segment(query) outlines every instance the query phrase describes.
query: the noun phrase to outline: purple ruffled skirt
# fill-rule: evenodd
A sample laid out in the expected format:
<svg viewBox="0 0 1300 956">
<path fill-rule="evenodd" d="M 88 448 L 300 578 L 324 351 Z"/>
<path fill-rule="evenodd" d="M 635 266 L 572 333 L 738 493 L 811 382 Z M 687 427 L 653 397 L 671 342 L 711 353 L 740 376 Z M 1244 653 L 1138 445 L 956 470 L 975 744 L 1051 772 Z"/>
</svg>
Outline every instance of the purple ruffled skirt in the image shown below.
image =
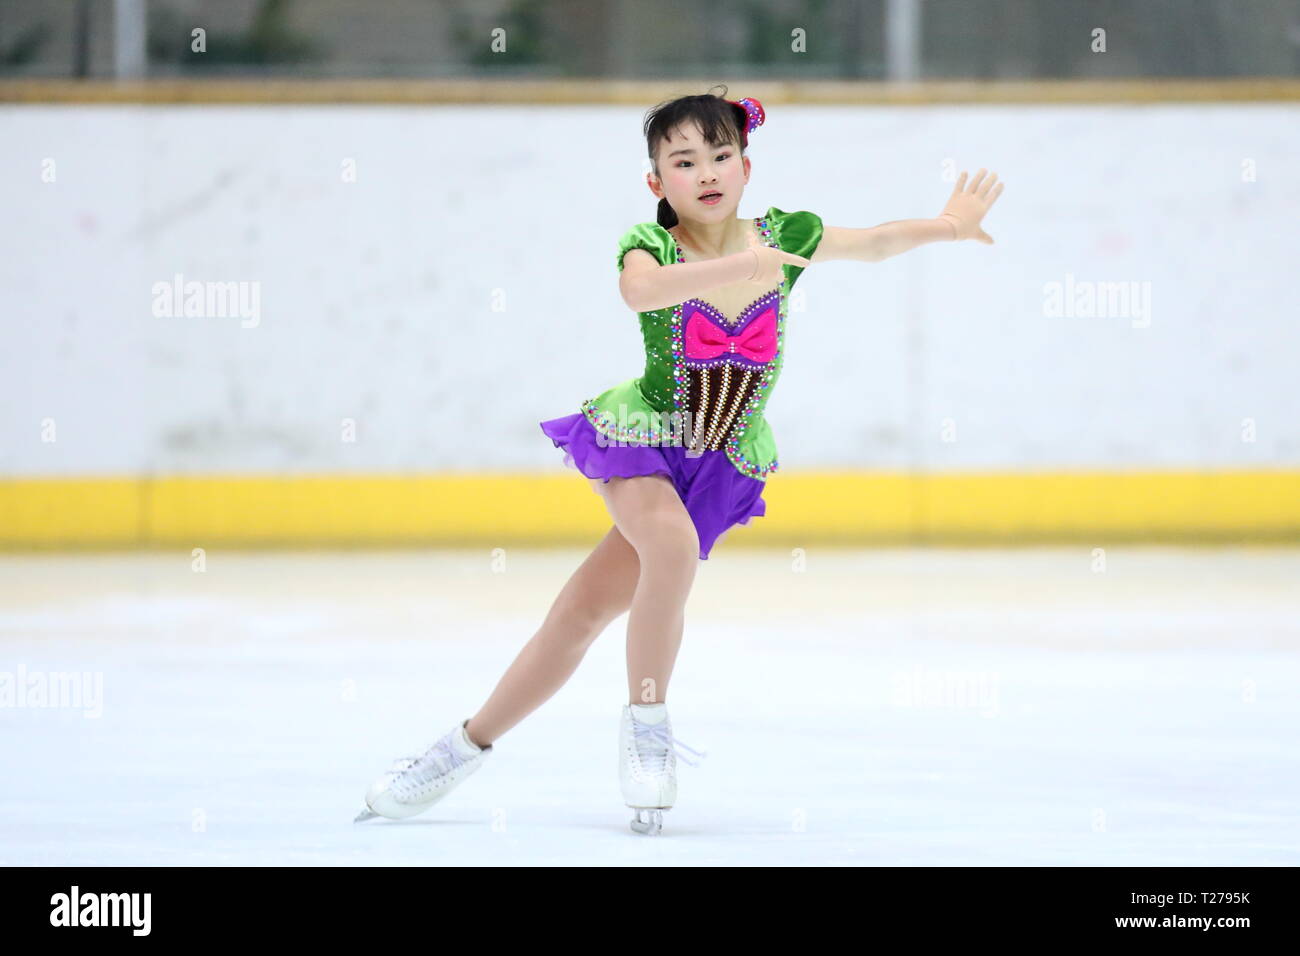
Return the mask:
<svg viewBox="0 0 1300 956">
<path fill-rule="evenodd" d="M 582 412 L 540 422 L 543 433 L 565 452 L 564 464 L 573 467 L 587 477 L 608 482 L 609 478 L 661 474 L 670 478 L 698 533 L 701 560 L 706 560 L 713 546 L 729 528 L 736 524 L 747 525 L 752 518 L 765 516 L 766 504 L 761 495 L 766 482 L 744 475 L 734 466 L 722 450 L 710 450 L 691 457 L 682 446 L 664 446 L 599 444 L 597 431 Z"/>
</svg>

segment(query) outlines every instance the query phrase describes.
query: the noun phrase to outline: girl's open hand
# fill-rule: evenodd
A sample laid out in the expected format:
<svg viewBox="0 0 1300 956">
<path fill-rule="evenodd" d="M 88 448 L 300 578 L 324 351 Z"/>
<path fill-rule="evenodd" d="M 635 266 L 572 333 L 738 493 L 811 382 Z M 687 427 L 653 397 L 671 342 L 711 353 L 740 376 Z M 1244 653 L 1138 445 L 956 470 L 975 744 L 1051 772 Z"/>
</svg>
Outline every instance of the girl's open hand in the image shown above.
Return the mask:
<svg viewBox="0 0 1300 956">
<path fill-rule="evenodd" d="M 755 234 L 749 233 L 748 238 L 749 249 L 756 253 L 758 260 L 755 272 L 748 280 L 767 289 L 777 284 L 784 278 L 783 265 L 792 265 L 805 268 L 811 264 L 809 259 L 766 245 L 760 241 Z"/>
<path fill-rule="evenodd" d="M 1004 184 L 999 183 L 994 187 L 997 176 L 995 172 L 984 181 L 986 170 L 981 168 L 967 188 L 966 182 L 967 172 L 962 172 L 948 201 L 939 217 L 952 223 L 956 230 L 955 240 L 974 239 L 992 245 L 994 241 L 980 226 L 981 220 L 1001 194 Z"/>
</svg>

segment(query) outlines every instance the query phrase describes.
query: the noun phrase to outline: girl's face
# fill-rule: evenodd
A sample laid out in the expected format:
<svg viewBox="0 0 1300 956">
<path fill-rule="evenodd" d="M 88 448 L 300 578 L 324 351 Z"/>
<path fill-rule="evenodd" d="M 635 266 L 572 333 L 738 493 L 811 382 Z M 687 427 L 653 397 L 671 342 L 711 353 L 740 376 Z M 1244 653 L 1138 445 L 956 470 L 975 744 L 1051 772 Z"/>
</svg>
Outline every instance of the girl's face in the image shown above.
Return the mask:
<svg viewBox="0 0 1300 956">
<path fill-rule="evenodd" d="M 657 198 L 666 198 L 680 219 L 711 223 L 722 222 L 734 217 L 750 173 L 750 160 L 742 155 L 739 145 L 731 143 L 715 147 L 706 143 L 698 127 L 692 124 L 687 128 L 679 128 L 674 136 L 659 143 L 657 161 L 659 177 L 652 172 L 646 177 L 651 190 Z"/>
</svg>

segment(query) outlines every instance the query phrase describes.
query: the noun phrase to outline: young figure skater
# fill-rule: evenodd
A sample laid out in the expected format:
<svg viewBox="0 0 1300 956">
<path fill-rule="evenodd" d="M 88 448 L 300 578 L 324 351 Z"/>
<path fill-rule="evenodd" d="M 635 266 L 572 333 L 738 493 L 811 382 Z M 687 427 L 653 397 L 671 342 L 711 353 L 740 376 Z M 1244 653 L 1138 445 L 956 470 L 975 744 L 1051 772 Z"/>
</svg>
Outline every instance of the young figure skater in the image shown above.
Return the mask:
<svg viewBox="0 0 1300 956">
<path fill-rule="evenodd" d="M 674 99 L 651 110 L 643 123 L 652 170 L 646 181 L 659 202 L 657 222 L 637 224 L 621 237 L 617 252 L 621 295 L 638 316 L 646 351 L 645 372 L 582 403 L 578 412 L 540 423 L 542 430 L 603 499 L 614 525 L 562 589 L 538 632 L 529 640 L 477 714 L 457 725 L 421 756 L 401 758 L 370 787 L 359 821 L 376 816 L 404 818 L 428 809 L 480 766 L 496 740 L 552 696 L 573 674 L 591 643 L 620 615 L 629 611 L 626 642 L 628 694 L 620 719 L 620 783 L 637 832 L 660 833 L 663 812 L 676 802 L 676 746 L 697 753 L 673 738 L 665 697 L 684 629 L 684 608 L 698 565 L 728 528 L 766 514 L 762 493 L 767 475 L 777 469 L 776 445 L 763 412 L 781 370 L 788 294 L 807 265 L 832 260 L 879 261 L 929 242 L 971 239 L 993 243 L 980 222 L 1004 189 L 981 169 L 969 184 L 963 171 L 938 218 L 894 221 L 866 229 L 825 226 L 815 213 L 772 208 L 754 219 L 736 217 L 749 177 L 748 134 L 765 122 L 765 111 L 754 97 L 731 101 L 711 93 Z"/>
</svg>

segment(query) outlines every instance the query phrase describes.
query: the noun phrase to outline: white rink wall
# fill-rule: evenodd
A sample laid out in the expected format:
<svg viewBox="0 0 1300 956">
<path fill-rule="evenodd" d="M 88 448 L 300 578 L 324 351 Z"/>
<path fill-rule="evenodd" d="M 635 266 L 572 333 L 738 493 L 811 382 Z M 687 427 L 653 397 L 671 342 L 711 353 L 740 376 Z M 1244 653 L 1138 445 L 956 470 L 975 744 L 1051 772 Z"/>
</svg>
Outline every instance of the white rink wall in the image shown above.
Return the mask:
<svg viewBox="0 0 1300 956">
<path fill-rule="evenodd" d="M 562 458 L 536 425 L 643 369 L 639 328 L 617 293 L 616 240 L 632 224 L 653 219 L 655 203 L 645 187 L 640 107 L 15 106 L 0 107 L 0 260 L 5 348 L 0 351 L 0 473 L 4 476 L 557 470 Z M 1300 234 L 1300 107 L 1270 104 L 1186 104 L 1162 106 L 775 107 L 750 143 L 753 174 L 739 213 L 811 209 L 831 225 L 858 226 L 938 214 L 952 186 L 944 169 L 994 168 L 1008 187 L 985 223 L 998 244 L 934 244 L 879 264 L 818 264 L 801 277 L 785 339 L 786 365 L 768 409 L 785 470 L 820 468 L 952 470 L 1283 468 L 1300 466 L 1300 312 L 1294 287 Z M 246 283 L 260 295 L 254 316 L 155 316 L 155 284 L 184 280 Z M 1049 315 L 1047 286 L 1134 282 L 1138 297 L 1122 314 Z"/>
</svg>

